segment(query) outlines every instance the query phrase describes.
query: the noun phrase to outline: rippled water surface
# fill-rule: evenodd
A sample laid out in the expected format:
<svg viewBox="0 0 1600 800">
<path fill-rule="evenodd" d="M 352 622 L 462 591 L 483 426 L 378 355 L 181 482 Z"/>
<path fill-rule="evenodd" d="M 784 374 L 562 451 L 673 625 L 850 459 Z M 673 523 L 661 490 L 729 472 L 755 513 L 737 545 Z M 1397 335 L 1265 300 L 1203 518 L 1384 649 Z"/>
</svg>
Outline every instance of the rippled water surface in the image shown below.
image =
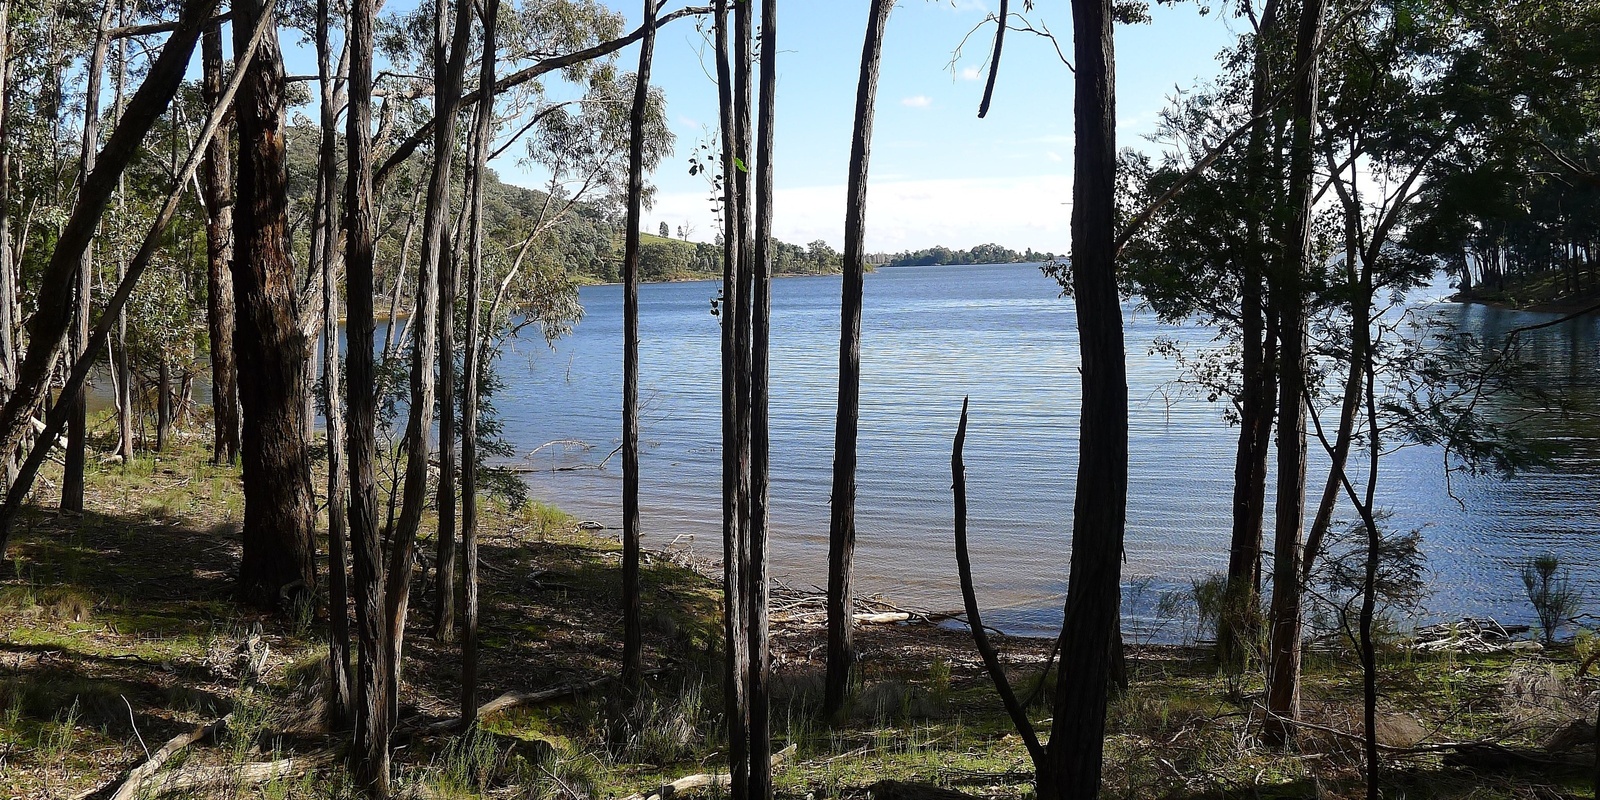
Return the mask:
<svg viewBox="0 0 1600 800">
<path fill-rule="evenodd" d="M 919 607 L 958 608 L 952 538 L 949 455 L 963 395 L 973 398 L 966 457 L 973 547 L 980 597 L 1000 628 L 1039 633 L 1058 623 L 1067 570 L 1078 421 L 1079 380 L 1073 304 L 1033 265 L 880 269 L 866 278 L 858 515 L 857 587 Z M 1540 430 L 1571 445 L 1554 470 L 1531 471 L 1508 480 L 1453 475 L 1447 487 L 1438 450 L 1406 449 L 1385 459 L 1379 502 L 1393 511 L 1393 525 L 1423 529 L 1431 574 L 1431 616 L 1492 615 L 1507 621 L 1530 618 L 1516 571 L 1523 558 L 1546 549 L 1559 553 L 1588 597 L 1600 602 L 1600 453 L 1588 424 L 1553 416 Z M 1155 595 L 1225 567 L 1235 430 L 1222 421 L 1222 407 L 1185 391 L 1173 362 L 1148 352 L 1154 339 L 1166 335 L 1203 347 L 1213 338 L 1207 329 L 1165 327 L 1130 303 L 1125 308 L 1131 407 L 1129 504 L 1125 567 L 1129 615 L 1148 624 Z M 707 557 L 720 553 L 719 366 L 717 320 L 708 312 L 719 283 L 645 285 L 641 290 L 642 498 L 645 535 L 653 546 L 681 537 Z M 620 458 L 612 458 L 605 469 L 555 469 L 597 464 L 620 442 L 621 290 L 617 285 L 584 288 L 585 319 L 551 349 L 535 340 L 515 341 L 499 365 L 507 385 L 497 401 L 508 437 L 522 454 L 561 439 L 588 444 L 545 446 L 530 458 L 533 493 L 587 518 L 620 525 Z M 773 287 L 772 417 L 774 574 L 799 585 L 824 584 L 838 350 L 838 277 L 778 279 Z M 1584 409 L 1595 407 L 1596 323 L 1584 321 L 1526 335 L 1550 386 L 1573 392 Z M 1548 316 L 1440 304 L 1426 312 L 1491 338 Z M 1308 481 L 1317 493 L 1327 472 L 1314 456 Z"/>
</svg>

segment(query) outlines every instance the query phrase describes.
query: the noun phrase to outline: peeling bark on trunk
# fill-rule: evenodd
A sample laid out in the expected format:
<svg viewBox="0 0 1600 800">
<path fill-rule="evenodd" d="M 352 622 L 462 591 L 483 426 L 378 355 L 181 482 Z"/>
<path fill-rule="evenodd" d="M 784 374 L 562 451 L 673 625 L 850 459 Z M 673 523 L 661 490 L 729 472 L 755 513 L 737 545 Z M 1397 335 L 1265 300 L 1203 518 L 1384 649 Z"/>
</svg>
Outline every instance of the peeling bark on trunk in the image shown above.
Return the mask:
<svg viewBox="0 0 1600 800">
<path fill-rule="evenodd" d="M 234 346 L 235 318 L 231 269 L 233 200 L 230 183 L 232 177 L 228 130 L 220 130 L 213 138 L 201 167 L 201 185 L 204 191 L 207 217 L 207 321 L 210 340 L 210 363 L 212 380 L 214 429 L 212 462 L 219 465 L 237 463 L 240 449 L 238 390 Z M 208 105 L 214 105 L 223 88 L 223 63 L 221 23 L 207 27 L 202 44 L 203 95 Z"/>
<path fill-rule="evenodd" d="M 840 363 L 831 497 L 827 605 L 828 642 L 827 646 L 824 715 L 835 720 L 843 711 L 854 661 L 851 580 L 856 535 L 855 516 L 857 452 L 860 404 L 860 359 L 865 253 L 866 196 L 876 92 L 878 84 L 884 34 L 893 0 L 873 0 L 870 6 L 860 65 L 847 188 L 841 300 Z"/>
<path fill-rule="evenodd" d="M 232 269 L 237 316 L 236 347 L 242 421 L 241 449 L 245 503 L 240 591 L 245 600 L 260 607 L 278 607 L 316 588 L 314 529 L 309 445 L 304 435 L 308 344 L 299 327 L 294 264 L 289 251 L 285 154 L 285 111 L 283 63 L 275 31 L 263 40 L 247 71 L 235 105 L 239 147 Z M 260 0 L 235 0 L 233 24 L 235 51 L 243 50 L 263 10 Z"/>
</svg>

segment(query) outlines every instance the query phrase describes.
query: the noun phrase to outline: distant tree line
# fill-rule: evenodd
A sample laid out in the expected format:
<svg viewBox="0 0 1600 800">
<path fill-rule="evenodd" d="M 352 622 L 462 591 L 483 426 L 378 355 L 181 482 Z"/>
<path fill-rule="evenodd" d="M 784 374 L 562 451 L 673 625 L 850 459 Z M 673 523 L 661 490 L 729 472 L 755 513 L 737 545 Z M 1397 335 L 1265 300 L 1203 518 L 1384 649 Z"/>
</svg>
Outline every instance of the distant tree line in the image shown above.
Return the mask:
<svg viewBox="0 0 1600 800">
<path fill-rule="evenodd" d="M 992 243 L 985 243 L 966 250 L 954 250 L 941 246 L 912 251 L 903 251 L 888 257 L 885 266 L 917 266 L 1040 263 L 1057 259 L 1056 253 L 1035 251 L 1032 247 L 1020 252 Z"/>
</svg>

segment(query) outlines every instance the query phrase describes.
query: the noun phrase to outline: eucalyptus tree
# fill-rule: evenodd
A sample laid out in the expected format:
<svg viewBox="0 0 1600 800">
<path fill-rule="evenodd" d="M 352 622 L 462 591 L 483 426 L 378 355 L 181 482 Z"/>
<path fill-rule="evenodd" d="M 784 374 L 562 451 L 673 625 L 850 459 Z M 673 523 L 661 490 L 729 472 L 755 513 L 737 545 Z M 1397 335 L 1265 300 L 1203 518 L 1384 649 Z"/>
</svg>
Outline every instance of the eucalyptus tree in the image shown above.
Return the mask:
<svg viewBox="0 0 1600 800">
<path fill-rule="evenodd" d="M 310 449 L 305 432 L 307 424 L 309 338 L 300 327 L 303 311 L 296 281 L 298 272 L 290 253 L 287 176 L 284 151 L 286 102 L 284 66 L 275 28 L 260 45 L 242 83 L 235 112 L 238 147 L 233 227 L 234 243 L 231 266 L 236 314 L 235 344 L 242 420 L 241 459 L 245 499 L 239 591 L 248 601 L 268 608 L 301 598 L 289 593 L 310 593 L 316 586 L 313 498 Z M 233 9 L 234 51 L 244 50 L 257 21 L 268 12 L 260 0 L 236 0 Z"/>
<path fill-rule="evenodd" d="M 236 358 L 234 350 L 235 313 L 231 270 L 233 201 L 232 196 L 232 161 L 229 144 L 230 132 L 226 128 L 213 138 L 201 168 L 201 184 L 207 220 L 207 316 L 212 385 L 213 433 L 213 463 L 236 464 L 240 451 L 240 424 Z M 204 97 L 208 105 L 214 105 L 223 90 L 222 25 L 218 22 L 207 27 L 202 41 L 202 64 Z"/>
<path fill-rule="evenodd" d="M 109 51 L 110 35 L 116 9 L 115 0 L 105 0 L 95 32 L 86 66 L 87 71 L 82 132 L 82 151 L 79 174 L 80 184 L 93 171 L 100 142 L 100 105 L 104 69 Z M 61 401 L 70 404 L 66 451 L 64 461 L 61 505 L 63 509 L 82 512 L 84 505 L 84 472 L 87 455 L 87 405 L 85 392 L 81 390 Z M 94 271 L 94 249 L 92 245 L 84 250 L 77 276 L 72 343 L 72 357 L 81 359 L 88 348 Z"/>
<path fill-rule="evenodd" d="M 73 279 L 123 171 L 138 153 L 145 136 L 177 92 L 190 57 L 203 27 L 215 9 L 215 0 L 193 0 L 182 7 L 177 24 L 100 151 L 95 168 L 86 178 L 40 277 L 33 316 L 28 323 L 28 347 L 17 370 L 15 386 L 0 410 L 0 463 L 15 459 L 31 427 L 31 418 L 43 402 L 70 326 Z M 37 444 L 30 454 L 34 474 L 25 468 L 8 487 L 4 508 L 0 510 L 0 554 L 4 549 L 10 525 L 27 493 L 45 451 Z M 65 415 L 52 409 L 42 444 L 51 440 L 65 424 Z M 87 373 L 87 366 L 80 358 L 73 371 Z"/>
<path fill-rule="evenodd" d="M 860 404 L 860 358 L 865 259 L 866 196 L 875 101 L 885 28 L 894 3 L 890 0 L 874 0 L 870 5 L 861 58 L 847 183 L 845 231 L 841 301 L 840 366 L 836 417 L 830 523 L 827 610 L 828 638 L 824 714 L 835 717 L 843 710 L 854 660 L 851 573 L 856 534 L 855 515 L 857 451 Z"/>
<path fill-rule="evenodd" d="M 482 319 L 482 291 L 484 260 L 484 186 L 494 123 L 493 102 L 479 103 L 474 119 L 469 210 L 471 222 L 467 276 L 467 319 L 465 327 L 463 434 L 461 450 L 461 529 L 463 556 L 462 609 L 462 683 L 460 713 L 464 726 L 471 726 L 477 710 L 479 605 L 477 524 L 478 516 L 478 454 L 481 362 L 484 350 L 480 338 Z M 483 52 L 480 63 L 480 85 L 492 86 L 495 80 L 500 0 L 486 0 L 481 13 Z"/>
<path fill-rule="evenodd" d="M 394 667 L 386 637 L 386 567 L 380 539 L 376 466 L 378 389 L 375 360 L 372 347 L 349 347 L 346 392 L 348 423 L 346 438 L 350 499 L 348 511 L 352 558 L 352 595 L 355 602 L 358 659 L 354 696 L 357 719 L 353 758 L 356 782 L 370 797 L 387 798 L 390 789 L 389 742 L 394 723 L 386 693 Z M 344 198 L 347 334 L 350 342 L 370 342 L 374 335 L 373 293 L 375 206 L 372 181 L 373 155 L 372 108 L 377 0 L 352 0 L 347 33 L 350 56 L 346 126 L 347 165 Z"/>
</svg>

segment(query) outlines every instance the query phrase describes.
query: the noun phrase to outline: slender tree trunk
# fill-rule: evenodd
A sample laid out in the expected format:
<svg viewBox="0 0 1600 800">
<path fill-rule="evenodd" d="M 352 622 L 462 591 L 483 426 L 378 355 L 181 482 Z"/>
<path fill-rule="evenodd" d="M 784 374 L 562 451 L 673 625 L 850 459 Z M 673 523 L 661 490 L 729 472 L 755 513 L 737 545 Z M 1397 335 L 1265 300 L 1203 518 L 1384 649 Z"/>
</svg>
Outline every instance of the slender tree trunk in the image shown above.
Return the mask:
<svg viewBox="0 0 1600 800">
<path fill-rule="evenodd" d="M 1074 511 L 1071 565 L 1061 638 L 1072 647 L 1063 648 L 1047 762 L 1039 765 L 1038 786 L 1040 800 L 1097 797 L 1100 784 L 1106 713 L 1115 640 L 1119 633 L 1120 577 L 1126 504 L 1128 452 L 1128 401 L 1122 319 L 1115 264 L 1115 64 L 1111 0 L 1073 0 L 1075 83 L 1074 115 L 1076 136 L 1071 232 L 1074 294 L 1080 342 L 1083 394 Z"/>
<path fill-rule="evenodd" d="M 240 592 L 251 603 L 264 607 L 279 606 L 289 592 L 310 592 L 316 586 L 314 528 L 309 446 L 304 436 L 308 345 L 299 328 L 294 264 L 289 249 L 285 155 L 284 69 L 276 33 L 267 35 L 249 66 L 235 108 L 239 145 L 232 271 L 237 319 L 235 343 L 242 417 L 241 451 L 245 497 Z M 233 9 L 235 51 L 242 50 L 263 11 L 260 0 L 236 0 Z"/>
<path fill-rule="evenodd" d="M 355 688 L 357 723 L 353 759 L 356 782 L 370 797 L 387 799 L 389 792 L 389 744 L 393 723 L 385 693 L 391 668 L 386 637 L 385 573 L 379 532 L 376 469 L 376 431 L 377 385 L 373 350 L 374 330 L 373 276 L 374 270 L 374 221 L 372 131 L 371 117 L 375 20 L 378 0 L 352 0 L 346 34 L 350 53 L 346 139 L 347 165 L 345 196 L 347 337 L 349 342 L 346 392 L 349 421 L 346 443 L 350 488 L 349 515 L 359 663 Z"/>
<path fill-rule="evenodd" d="M 88 63 L 82 143 L 80 185 L 94 169 L 100 136 L 100 100 L 105 61 L 109 51 L 109 32 L 115 11 L 114 0 L 105 0 Z M 58 401 L 69 404 L 66 447 L 62 483 L 61 509 L 81 512 L 84 506 L 85 470 L 87 455 L 87 415 L 86 392 L 82 389 Z M 87 350 L 92 309 L 92 292 L 94 261 L 94 248 L 92 242 L 84 251 L 78 268 L 72 342 L 72 358 L 81 359 Z"/>
<path fill-rule="evenodd" d="M 1249 253 L 1245 254 L 1241 284 L 1242 394 L 1240 398 L 1240 430 L 1236 454 L 1232 531 L 1224 613 L 1218 618 L 1218 656 L 1224 668 L 1236 672 L 1244 668 L 1246 656 L 1259 635 L 1259 577 L 1265 501 L 1266 466 L 1273 418 L 1274 367 L 1268 353 L 1272 346 L 1263 295 L 1267 244 L 1264 236 L 1269 162 L 1266 151 L 1269 129 L 1265 124 L 1253 125 L 1248 136 L 1250 198 L 1247 217 Z M 1270 39 L 1277 33 L 1278 0 L 1268 0 L 1263 9 L 1256 39 L 1252 79 L 1252 118 L 1258 118 L 1268 108 L 1271 74 L 1269 59 Z"/>
<path fill-rule="evenodd" d="M 480 324 L 484 232 L 483 217 L 483 183 L 493 131 L 493 104 L 491 100 L 479 104 L 475 118 L 473 175 L 471 205 L 472 228 L 467 276 L 467 318 L 465 330 L 466 349 L 463 368 L 464 393 L 461 492 L 463 568 L 462 607 L 463 616 L 461 717 L 465 725 L 471 725 L 477 710 L 479 605 L 478 598 L 477 483 L 477 445 L 479 410 L 478 398 L 480 362 L 484 349 Z M 499 0 L 485 0 L 482 19 L 483 56 L 480 65 L 480 86 L 493 86 L 495 79 Z"/>
<path fill-rule="evenodd" d="M 184 7 L 179 21 L 98 156 L 96 167 L 84 182 L 71 213 L 40 276 L 33 315 L 29 323 L 28 350 L 17 369 L 15 386 L 0 412 L 0 463 L 14 459 L 31 428 L 30 419 L 43 402 L 70 325 L 73 279 L 123 170 L 141 148 L 145 134 L 167 107 L 176 92 L 203 24 L 215 8 L 216 0 L 193 0 Z M 0 522 L 0 545 L 4 542 L 7 519 Z"/>
<path fill-rule="evenodd" d="M 1352 335 L 1351 354 L 1334 446 L 1330 454 L 1330 469 L 1313 523 L 1307 535 L 1301 566 L 1301 581 L 1308 581 L 1325 536 L 1331 526 L 1353 437 L 1356 418 L 1362 399 L 1364 367 L 1357 355 L 1358 341 Z M 1358 297 L 1352 301 L 1352 323 L 1371 305 L 1356 308 L 1361 290 L 1357 264 L 1361 256 L 1358 237 L 1360 216 L 1359 203 L 1353 195 L 1346 201 L 1346 272 L 1351 291 Z"/>
<path fill-rule="evenodd" d="M 1297 77 L 1293 112 L 1289 196 L 1296 209 L 1295 227 L 1272 293 L 1279 322 L 1280 362 L 1273 588 L 1267 695 L 1268 713 L 1264 733 L 1268 743 L 1287 744 L 1291 735 L 1288 721 L 1298 719 L 1302 616 L 1300 569 L 1305 495 L 1306 381 L 1306 334 L 1304 277 L 1312 254 L 1313 138 L 1318 102 L 1318 59 L 1326 0 L 1309 0 L 1302 9 L 1296 48 Z"/>
<path fill-rule="evenodd" d="M 343 410 L 340 397 L 339 303 L 337 293 L 337 215 L 335 199 L 337 178 L 336 149 L 337 108 L 329 30 L 332 12 L 326 0 L 317 0 L 316 44 L 321 97 L 320 112 L 321 136 L 317 174 L 323 200 L 316 226 L 322 231 L 315 256 L 321 262 L 322 288 L 322 411 L 326 426 L 328 514 L 329 660 L 330 670 L 329 700 L 330 717 L 337 730 L 347 730 L 353 722 L 350 669 L 349 592 L 346 551 L 348 478 L 344 462 L 345 435 Z"/>
<path fill-rule="evenodd" d="M 729 0 L 715 0 L 715 51 L 722 146 L 724 269 L 721 321 L 723 476 L 724 599 L 725 705 L 730 772 L 734 790 L 742 794 L 748 772 L 749 750 L 745 681 L 749 660 L 742 597 L 747 558 L 745 533 L 742 523 L 748 472 L 742 441 L 745 406 L 741 368 L 739 328 L 744 305 L 740 292 L 745 267 L 741 205 L 746 201 L 734 176 L 747 153 L 739 148 L 735 122 L 735 92 L 730 35 Z"/>
<path fill-rule="evenodd" d="M 761 0 L 759 90 L 756 113 L 757 135 L 755 154 L 754 231 L 750 325 L 750 454 L 749 567 L 745 577 L 750 666 L 748 695 L 751 749 L 748 796 L 752 800 L 770 800 L 774 792 L 771 760 L 771 665 L 769 627 L 770 435 L 769 410 L 770 386 L 770 301 L 774 254 L 772 237 L 778 16 L 777 0 Z"/>
<path fill-rule="evenodd" d="M 0 0 L 0 402 L 8 401 L 15 386 L 19 324 L 17 316 L 17 279 L 13 256 L 10 207 L 11 203 L 11 175 L 10 94 L 11 90 L 10 43 L 10 0 Z M 8 456 L 3 463 L 4 486 L 9 489 L 14 479 L 14 459 Z"/>
<path fill-rule="evenodd" d="M 204 191 L 207 216 L 207 321 L 211 345 L 210 358 L 213 394 L 214 435 L 212 462 L 219 465 L 237 463 L 240 448 L 238 387 L 234 347 L 235 312 L 231 270 L 233 201 L 231 190 L 231 162 L 228 131 L 222 130 L 213 138 L 201 167 L 201 185 Z M 202 44 L 203 94 L 208 105 L 214 105 L 223 88 L 223 63 L 221 22 L 207 27 Z"/>
<path fill-rule="evenodd" d="M 655 40 L 655 0 L 644 0 L 645 35 L 642 42 L 630 123 L 628 188 L 624 253 L 624 369 L 622 411 L 623 507 L 623 593 L 624 642 L 621 670 L 624 688 L 635 699 L 642 687 L 643 669 L 640 569 L 641 519 L 639 504 L 639 269 L 644 179 L 644 150 L 645 126 L 649 100 L 649 84 Z"/>
<path fill-rule="evenodd" d="M 434 636 L 439 641 L 453 641 L 455 637 L 456 615 L 456 533 L 457 515 L 456 476 L 456 453 L 455 308 L 457 304 L 457 281 L 458 261 L 452 246 L 441 252 L 438 273 L 438 287 L 440 314 L 438 329 L 439 350 L 437 371 L 439 418 L 438 422 L 440 478 L 436 488 L 436 503 L 438 514 L 436 541 Z M 463 207 L 458 223 L 464 223 L 469 210 Z M 459 224 L 451 241 L 460 241 L 461 232 Z"/>
<path fill-rule="evenodd" d="M 172 421 L 172 391 L 170 363 L 166 355 L 162 354 L 159 358 L 157 386 L 157 409 L 156 452 L 161 453 L 165 452 L 170 436 Z"/>
<path fill-rule="evenodd" d="M 397 324 L 399 305 L 406 273 L 409 267 L 409 258 L 417 220 L 422 188 L 419 184 L 410 204 L 406 229 L 402 240 L 398 264 L 395 269 L 394 281 L 389 306 L 382 360 L 388 362 L 394 350 L 402 340 Z"/>
<path fill-rule="evenodd" d="M 860 403 L 860 361 L 865 251 L 866 197 L 873 121 L 884 34 L 893 0 L 873 0 L 870 6 L 860 65 L 848 179 L 841 302 L 840 360 L 830 518 L 827 608 L 828 638 L 823 714 L 836 721 L 844 710 L 854 660 L 851 578 L 856 535 L 855 516 L 857 449 Z"/>
<path fill-rule="evenodd" d="M 391 536 L 385 602 L 390 665 L 386 695 L 392 717 L 397 711 L 399 673 L 416 540 L 426 501 L 429 463 L 431 451 L 429 438 L 435 399 L 434 369 L 436 359 L 438 295 L 438 270 L 448 269 L 445 236 L 449 206 L 450 173 L 453 160 L 462 84 L 469 41 L 472 3 L 457 3 L 453 31 L 446 41 L 447 0 L 437 0 L 434 56 L 436 125 L 434 147 L 435 162 L 430 179 L 423 224 L 423 256 L 419 267 L 410 381 L 410 403 L 405 440 L 407 458 L 399 517 Z"/>
<path fill-rule="evenodd" d="M 117 395 L 118 441 L 117 454 L 124 465 L 130 463 L 134 454 L 134 400 L 130 358 L 127 348 L 127 327 L 126 308 L 119 306 L 117 313 L 116 347 L 113 353 Z M 114 97 L 115 117 L 120 118 L 122 113 L 126 78 L 127 38 L 119 38 Z M 116 216 L 120 217 L 125 201 L 125 178 L 119 178 L 116 194 Z M 117 280 L 120 285 L 126 274 L 126 266 L 119 246 L 116 261 Z M 119 23 L 127 19 L 127 7 L 124 1 L 119 14 Z M 208 108 L 215 108 L 216 102 L 207 98 Z M 231 308 L 231 282 L 227 294 Z M 220 60 L 220 38 L 218 56 Z M 220 37 L 220 29 L 215 35 Z M 231 354 L 231 337 L 229 349 Z"/>
</svg>

